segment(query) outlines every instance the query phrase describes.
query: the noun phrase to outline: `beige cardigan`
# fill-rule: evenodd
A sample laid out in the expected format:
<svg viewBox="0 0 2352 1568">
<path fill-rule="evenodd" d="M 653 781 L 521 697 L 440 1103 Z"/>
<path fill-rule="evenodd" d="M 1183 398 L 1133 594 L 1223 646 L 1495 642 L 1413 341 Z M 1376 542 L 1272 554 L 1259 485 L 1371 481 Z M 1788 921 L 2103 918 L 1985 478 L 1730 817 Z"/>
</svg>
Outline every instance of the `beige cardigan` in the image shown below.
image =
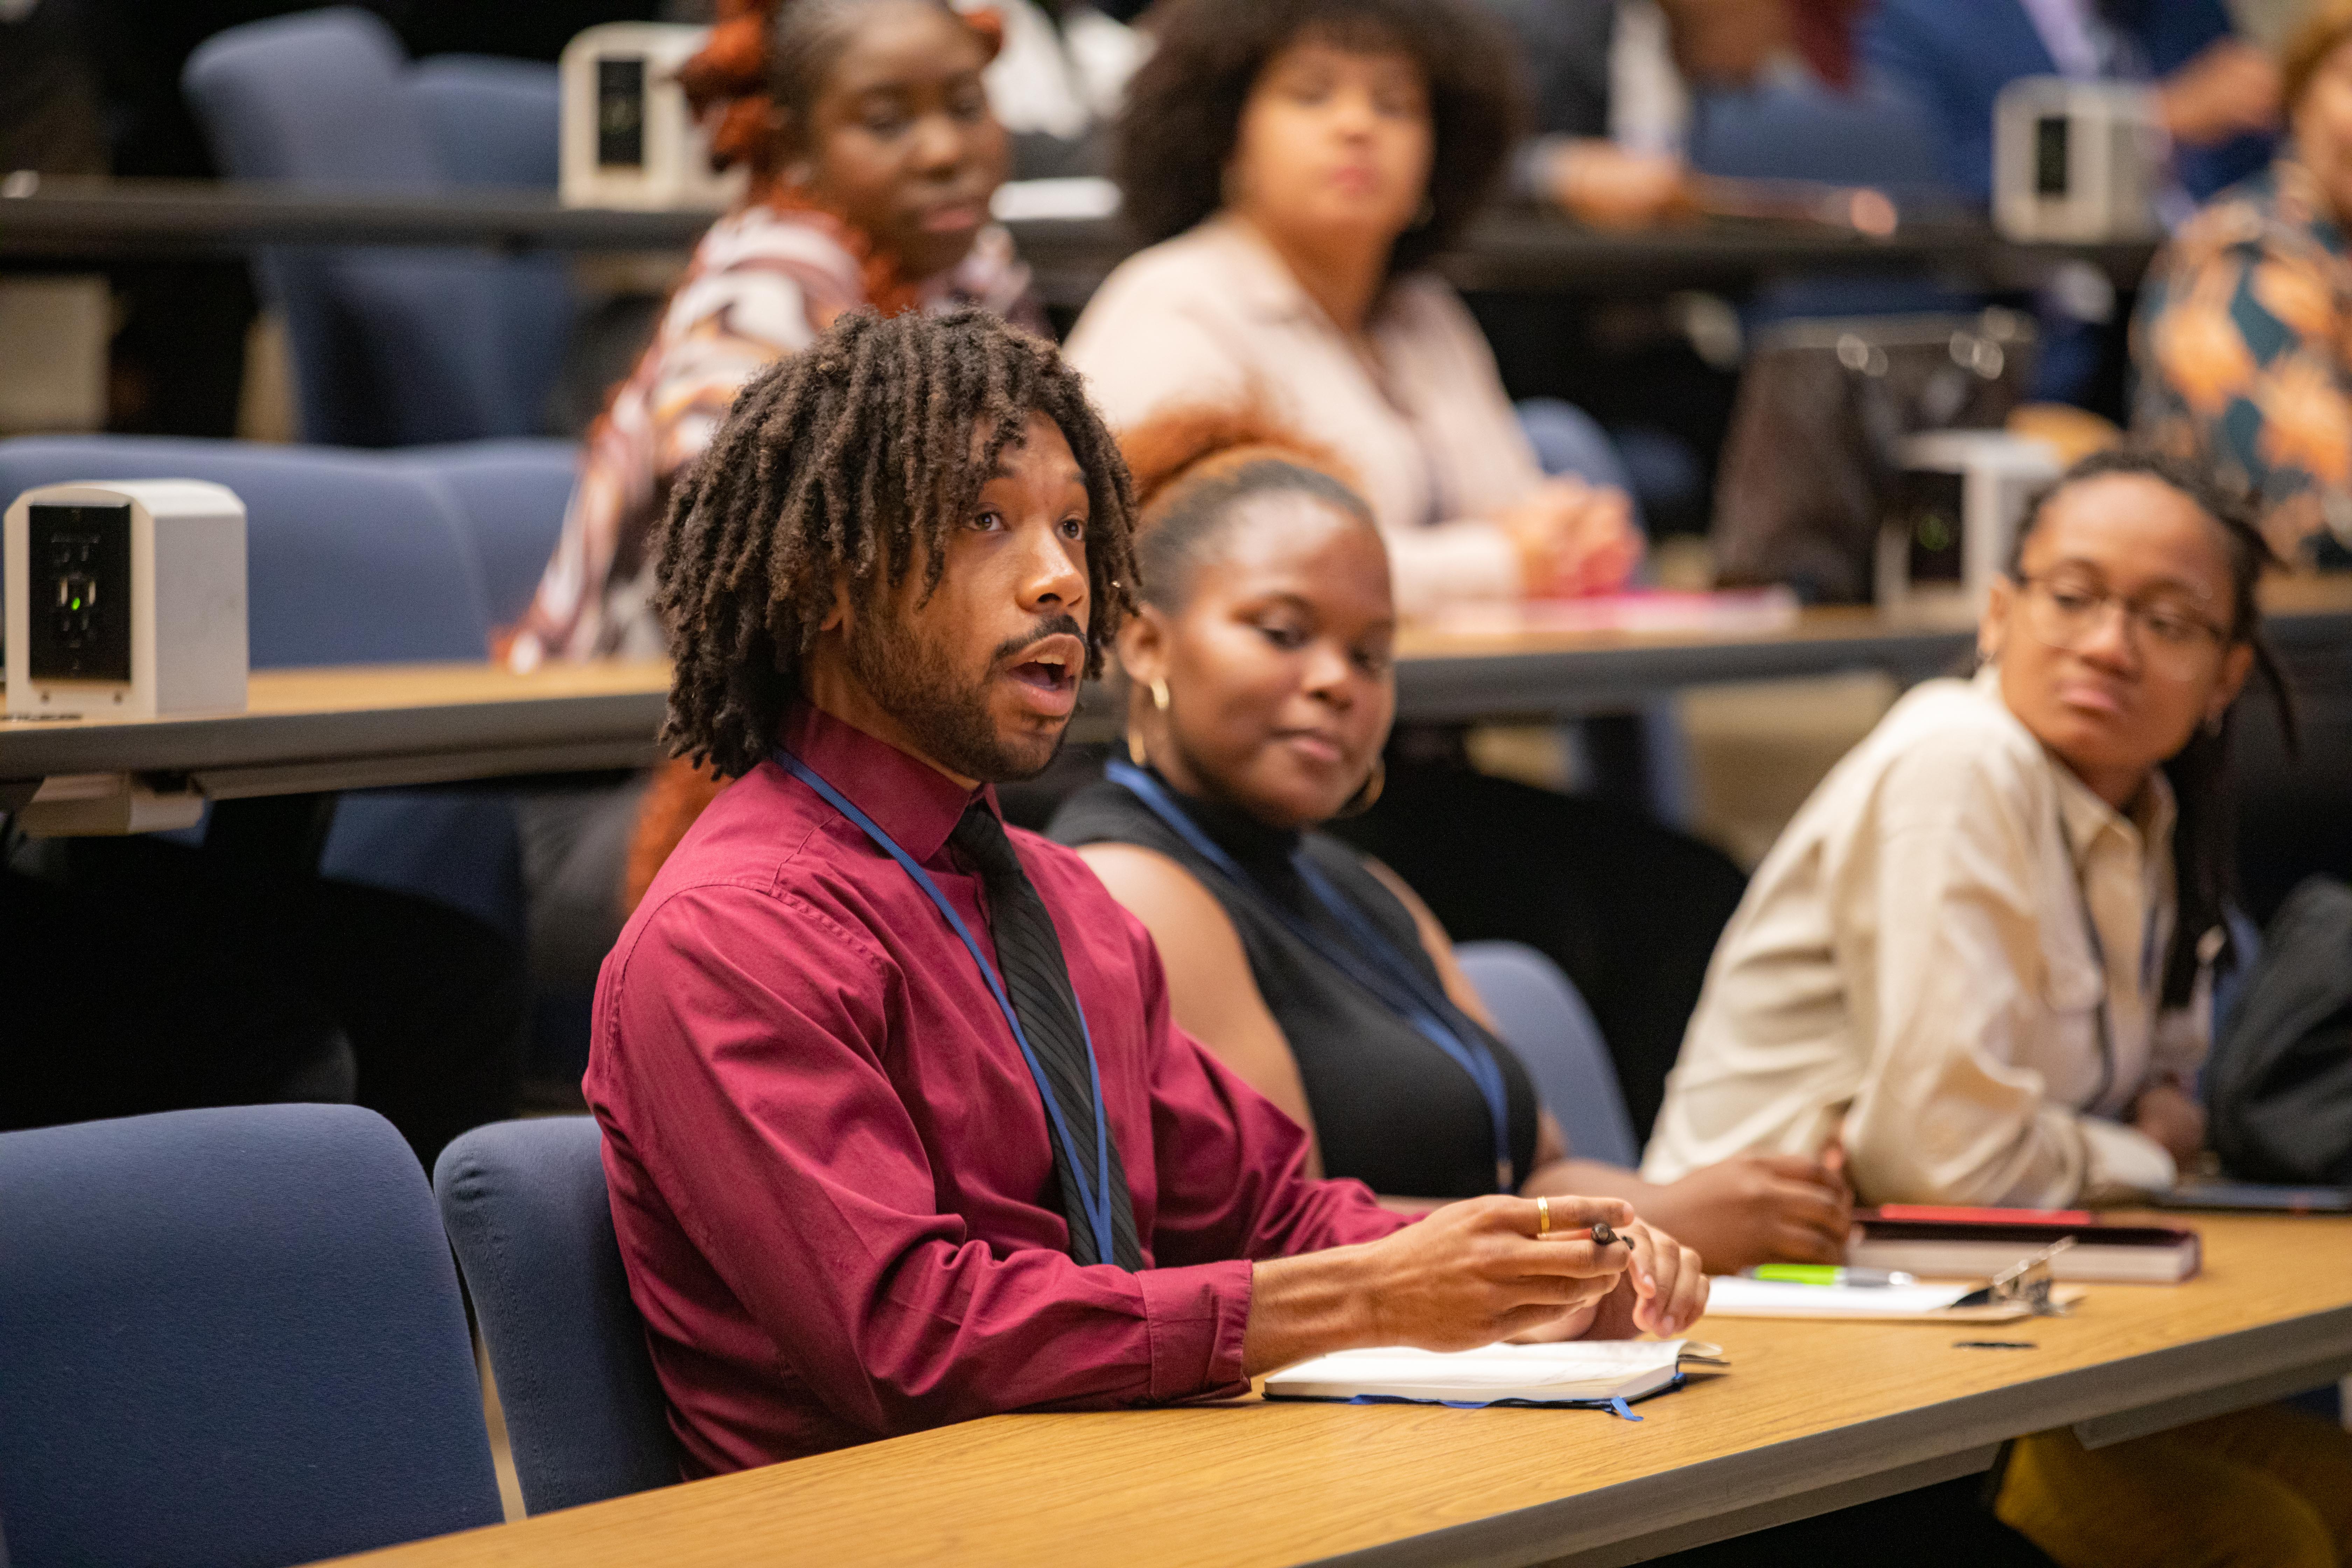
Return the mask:
<svg viewBox="0 0 2352 1568">
<path fill-rule="evenodd" d="M 1352 467 L 1391 547 L 1400 609 L 1410 614 L 1448 600 L 1517 595 L 1520 587 L 1517 552 L 1490 516 L 1535 491 L 1544 479 L 1476 324 L 1451 288 L 1432 275 L 1405 276 L 1390 286 L 1367 326 L 1386 388 L 1265 242 L 1234 220 L 1216 218 L 1127 259 L 1102 285 L 1078 321 L 1064 351 L 1114 428 L 1129 426 L 1162 407 L 1238 396 L 1257 386 L 1302 433 L 1331 447 Z"/>
</svg>

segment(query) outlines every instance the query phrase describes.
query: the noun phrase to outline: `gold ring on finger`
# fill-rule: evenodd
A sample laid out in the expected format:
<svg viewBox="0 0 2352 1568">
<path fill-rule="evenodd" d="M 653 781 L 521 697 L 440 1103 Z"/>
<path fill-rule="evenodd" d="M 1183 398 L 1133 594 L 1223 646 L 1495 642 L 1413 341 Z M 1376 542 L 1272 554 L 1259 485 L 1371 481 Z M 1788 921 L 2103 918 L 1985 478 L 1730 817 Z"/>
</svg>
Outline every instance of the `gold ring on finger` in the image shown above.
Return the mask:
<svg viewBox="0 0 2352 1568">
<path fill-rule="evenodd" d="M 1549 1235 L 1552 1227 L 1548 1196 L 1539 1196 L 1536 1199 L 1538 1225 L 1538 1237 L 1541 1237 Z"/>
</svg>

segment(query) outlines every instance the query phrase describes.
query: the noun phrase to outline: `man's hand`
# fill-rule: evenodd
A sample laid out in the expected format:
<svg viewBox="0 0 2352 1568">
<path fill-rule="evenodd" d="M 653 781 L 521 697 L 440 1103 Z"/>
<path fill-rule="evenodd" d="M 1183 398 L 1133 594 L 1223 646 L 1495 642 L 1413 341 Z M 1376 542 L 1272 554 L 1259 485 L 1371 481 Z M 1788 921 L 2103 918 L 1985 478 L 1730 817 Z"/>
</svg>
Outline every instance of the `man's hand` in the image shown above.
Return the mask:
<svg viewBox="0 0 2352 1568">
<path fill-rule="evenodd" d="M 1654 1269 L 1648 1293 L 1682 1289 L 1682 1263 L 1644 1230 L 1636 1245 L 1594 1246 L 1589 1227 L 1603 1222 L 1621 1229 L 1633 1226 L 1632 1206 L 1621 1200 L 1555 1196 L 1549 1199 L 1552 1233 L 1538 1237 L 1538 1205 L 1532 1200 L 1498 1195 L 1456 1203 L 1378 1242 L 1256 1264 L 1244 1346 L 1244 1369 L 1250 1376 L 1336 1350 L 1379 1345 L 1452 1351 L 1474 1348 L 1541 1328 L 1609 1297 L 1630 1265 Z"/>
<path fill-rule="evenodd" d="M 1520 552 L 1523 591 L 1530 596 L 1570 596 L 1612 592 L 1621 587 L 1641 560 L 1643 538 L 1633 523 L 1631 498 L 1612 487 L 1595 487 L 1570 477 L 1558 477 L 1496 519 Z"/>
<path fill-rule="evenodd" d="M 1704 1312 L 1709 1285 L 1699 1253 L 1644 1222 L 1637 1222 L 1618 1230 L 1632 1253 L 1625 1272 L 1610 1292 L 1591 1306 L 1576 1309 L 1549 1323 L 1514 1337 L 1521 1343 L 1579 1339 L 1624 1339 L 1648 1332 L 1667 1339 L 1686 1332 Z"/>
<path fill-rule="evenodd" d="M 2244 132 L 2269 130 L 2280 121 L 2281 80 L 2276 66 L 2266 53 L 2242 40 L 2231 38 L 2214 42 L 2166 79 L 2158 89 L 2159 110 L 2166 131 L 2175 141 L 2190 145 L 2210 145 Z"/>
<path fill-rule="evenodd" d="M 1843 1262 L 1852 1217 L 1853 1196 L 1841 1172 L 1828 1163 L 1790 1154 L 1739 1155 L 1695 1172 L 1668 1186 L 1657 1200 L 1643 1200 L 1643 1213 L 1697 1250 L 1709 1272 L 1722 1275 L 1766 1261 Z"/>
<path fill-rule="evenodd" d="M 2206 1131 L 2205 1110 L 2176 1081 L 2167 1078 L 2143 1089 L 2133 1108 L 2133 1126 L 2165 1148 L 2179 1167 L 2187 1168 L 2204 1149 Z"/>
</svg>

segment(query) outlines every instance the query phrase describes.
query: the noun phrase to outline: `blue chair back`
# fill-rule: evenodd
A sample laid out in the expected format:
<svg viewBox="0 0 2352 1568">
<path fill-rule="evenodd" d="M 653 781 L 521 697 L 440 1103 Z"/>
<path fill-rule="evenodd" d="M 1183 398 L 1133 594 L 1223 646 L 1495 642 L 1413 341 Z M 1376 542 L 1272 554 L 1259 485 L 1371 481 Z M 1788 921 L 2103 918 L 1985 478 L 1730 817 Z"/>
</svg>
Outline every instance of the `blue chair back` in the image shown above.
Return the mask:
<svg viewBox="0 0 2352 1568">
<path fill-rule="evenodd" d="M 382 1117 L 350 1106 L 276 1105 L 185 1111 L 0 1134 L 0 1510 L 16 1563 L 104 1568 L 272 1568 L 498 1522 L 501 1514 L 466 1320 L 446 1240 L 414 1153 Z"/>
<path fill-rule="evenodd" d="M 464 1133 L 441 1152 L 434 1177 L 444 1221 L 475 1305 L 508 1427 L 518 1479 L 529 1511 L 535 1514 L 670 1484 L 679 1479 L 678 1458 L 664 1400 L 618 1252 L 601 1155 L 601 1134 L 593 1119 L 579 1115 L 495 1123 Z"/>
<path fill-rule="evenodd" d="M 1575 1155 L 1628 1168 L 1638 1165 L 1642 1152 L 1604 1038 L 1575 985 L 1553 962 L 1531 947 L 1507 941 L 1462 943 L 1456 951 L 1462 969 L 1496 1021 L 1499 1034 L 1526 1064 L 1544 1105 L 1557 1116 Z"/>
<path fill-rule="evenodd" d="M 493 626 L 513 625 L 527 607 L 553 554 L 581 460 L 581 448 L 577 443 L 554 439 L 510 439 L 411 449 L 398 454 L 398 462 L 445 485 L 468 531 L 484 577 Z"/>
<path fill-rule="evenodd" d="M 491 624 L 487 597 L 464 520 L 447 492 L 428 479 L 368 455 L 195 438 L 101 436 L 33 437 L 0 442 L 0 495 L 11 500 L 28 487 L 77 480 L 178 478 L 216 481 L 235 490 L 247 505 L 251 658 L 255 668 L 485 658 Z"/>
<path fill-rule="evenodd" d="M 559 185 L 561 99 L 558 68 L 551 64 L 495 57 L 454 54 L 430 57 L 415 63 L 408 72 L 408 88 L 419 105 L 442 178 L 457 185 L 554 191 Z"/>
<path fill-rule="evenodd" d="M 258 258 L 265 292 L 283 310 L 294 354 L 303 436 L 313 442 L 373 447 L 532 434 L 539 429 L 568 337 L 572 303 L 560 258 L 498 259 L 472 252 L 398 248 L 276 247 Z M 394 35 L 373 15 L 345 6 L 249 23 L 215 35 L 191 54 L 181 80 L 221 168 L 234 178 L 425 194 L 451 186 L 425 112 L 433 98 L 463 95 L 446 81 L 420 95 Z"/>
<path fill-rule="evenodd" d="M 247 508 L 249 645 L 255 668 L 432 660 L 478 660 L 486 657 L 491 620 L 469 531 L 455 498 L 437 479 L 373 454 L 190 438 L 100 436 L 0 440 L 0 506 L 34 486 L 88 479 L 191 479 L 218 482 L 236 492 Z M 320 862 L 323 876 L 434 898 L 517 938 L 521 931 L 520 850 L 511 803 L 494 793 L 356 791 L 341 798 Z"/>
</svg>

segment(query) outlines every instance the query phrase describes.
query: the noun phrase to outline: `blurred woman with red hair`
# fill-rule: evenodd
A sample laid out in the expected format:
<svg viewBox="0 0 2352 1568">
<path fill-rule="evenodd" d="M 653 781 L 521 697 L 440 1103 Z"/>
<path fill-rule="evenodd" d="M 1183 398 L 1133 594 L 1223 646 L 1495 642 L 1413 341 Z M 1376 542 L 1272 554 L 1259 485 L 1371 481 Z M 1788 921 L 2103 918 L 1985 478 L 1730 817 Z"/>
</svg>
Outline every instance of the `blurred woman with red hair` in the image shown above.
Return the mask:
<svg viewBox="0 0 2352 1568">
<path fill-rule="evenodd" d="M 748 169 L 746 198 L 707 230 L 642 356 L 591 429 L 559 542 L 531 603 L 502 649 L 512 667 L 526 670 L 549 658 L 662 656 L 667 639 L 650 606 L 652 542 L 676 477 L 701 453 L 743 384 L 779 358 L 803 350 L 842 312 L 868 305 L 887 313 L 980 304 L 1024 326 L 1045 327 L 1008 236 L 989 221 L 990 198 L 1009 173 L 1009 139 L 990 109 L 981 76 L 998 50 L 999 32 L 992 15 L 961 16 L 942 0 L 720 0 L 719 23 L 680 79 L 711 138 L 714 161 Z M 526 797 L 521 813 L 533 968 L 542 990 L 585 989 L 621 924 L 625 857 L 656 863 L 717 787 L 677 763 L 659 775 L 649 797 L 640 780 L 621 790 L 563 791 Z"/>
</svg>

